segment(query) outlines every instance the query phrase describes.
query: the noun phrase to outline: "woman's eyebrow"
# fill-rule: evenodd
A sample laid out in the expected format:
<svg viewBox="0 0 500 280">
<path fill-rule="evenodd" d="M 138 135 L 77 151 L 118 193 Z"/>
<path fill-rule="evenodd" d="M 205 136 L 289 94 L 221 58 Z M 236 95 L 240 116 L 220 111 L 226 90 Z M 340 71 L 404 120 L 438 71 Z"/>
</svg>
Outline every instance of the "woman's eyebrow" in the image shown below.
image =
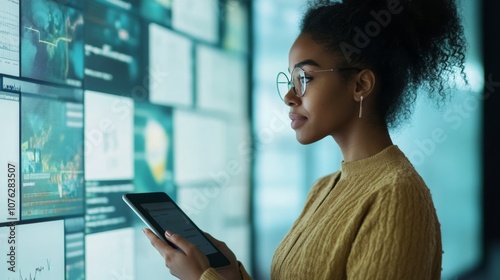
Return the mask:
<svg viewBox="0 0 500 280">
<path fill-rule="evenodd" d="M 300 68 L 305 65 L 320 66 L 317 62 L 312 59 L 307 59 L 305 60 L 304 60 L 296 64 L 295 64 L 293 69 L 298 68 Z M 290 70 L 289 71 L 290 73 Z"/>
</svg>

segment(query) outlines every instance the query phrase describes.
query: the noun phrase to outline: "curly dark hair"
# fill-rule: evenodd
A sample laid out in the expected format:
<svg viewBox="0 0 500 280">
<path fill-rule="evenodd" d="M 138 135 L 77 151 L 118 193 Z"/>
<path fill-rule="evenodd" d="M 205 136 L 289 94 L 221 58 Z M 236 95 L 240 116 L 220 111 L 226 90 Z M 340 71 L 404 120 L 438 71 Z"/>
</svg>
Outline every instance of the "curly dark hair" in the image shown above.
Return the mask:
<svg viewBox="0 0 500 280">
<path fill-rule="evenodd" d="M 428 96 L 440 105 L 447 100 L 450 92 L 450 77 L 453 82 L 457 68 L 466 84 L 468 82 L 465 73 L 465 55 L 466 47 L 463 28 L 454 0 L 346 0 L 340 1 L 312 0 L 303 18 L 300 31 L 311 35 L 313 39 L 342 60 L 346 66 L 372 69 L 380 83 L 380 96 L 376 101 L 376 111 L 388 127 L 394 128 L 410 118 L 417 95 L 418 89 L 422 87 L 428 92 Z"/>
</svg>

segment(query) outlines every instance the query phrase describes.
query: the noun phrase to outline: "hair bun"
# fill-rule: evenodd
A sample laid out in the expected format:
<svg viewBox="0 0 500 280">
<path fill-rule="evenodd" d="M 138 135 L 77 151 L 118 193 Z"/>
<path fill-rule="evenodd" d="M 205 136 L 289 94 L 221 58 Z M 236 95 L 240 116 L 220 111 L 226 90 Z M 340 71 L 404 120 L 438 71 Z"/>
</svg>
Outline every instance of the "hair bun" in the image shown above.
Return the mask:
<svg viewBox="0 0 500 280">
<path fill-rule="evenodd" d="M 441 37 L 445 36 L 450 24 L 453 24 L 458 17 L 457 13 L 456 6 L 453 0 L 343 0 L 343 4 L 351 11 L 351 18 L 357 17 L 358 24 L 364 21 L 366 25 L 367 23 L 374 20 L 381 20 L 375 16 L 390 12 L 390 21 L 384 26 L 389 36 L 393 35 L 398 38 L 400 42 L 412 44 L 416 43 L 420 46 L 425 48 L 429 44 Z"/>
</svg>

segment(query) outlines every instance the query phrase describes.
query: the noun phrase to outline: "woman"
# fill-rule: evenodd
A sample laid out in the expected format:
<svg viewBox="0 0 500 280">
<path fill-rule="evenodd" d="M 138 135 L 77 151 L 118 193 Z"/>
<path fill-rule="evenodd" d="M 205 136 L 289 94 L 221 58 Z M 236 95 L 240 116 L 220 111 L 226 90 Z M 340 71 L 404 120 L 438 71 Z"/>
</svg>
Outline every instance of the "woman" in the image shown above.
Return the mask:
<svg viewBox="0 0 500 280">
<path fill-rule="evenodd" d="M 464 79 L 464 42 L 462 28 L 454 0 L 344 0 L 343 2 L 321 1 L 312 4 L 303 18 L 300 34 L 291 48 L 289 55 L 290 80 L 284 73 L 280 73 L 277 80 L 280 96 L 290 108 L 291 125 L 299 142 L 303 144 L 313 143 L 327 136 L 332 136 L 341 149 L 344 158 L 340 171 L 319 179 L 311 189 L 303 211 L 276 251 L 272 262 L 271 279 L 440 279 L 442 255 L 440 227 L 429 190 L 406 157 L 392 142 L 388 130 L 408 119 L 417 94 L 417 88 L 422 87 L 439 103 L 447 98 L 448 75 L 460 69 Z M 165 259 L 171 273 L 182 279 L 246 279 L 250 278 L 232 252 L 221 242 L 213 240 L 232 260 L 232 266 L 217 270 L 209 267 L 207 259 L 198 249 L 178 235 L 166 231 L 166 237 L 181 248 L 183 252 L 172 249 L 147 230 L 146 234 Z"/>
</svg>

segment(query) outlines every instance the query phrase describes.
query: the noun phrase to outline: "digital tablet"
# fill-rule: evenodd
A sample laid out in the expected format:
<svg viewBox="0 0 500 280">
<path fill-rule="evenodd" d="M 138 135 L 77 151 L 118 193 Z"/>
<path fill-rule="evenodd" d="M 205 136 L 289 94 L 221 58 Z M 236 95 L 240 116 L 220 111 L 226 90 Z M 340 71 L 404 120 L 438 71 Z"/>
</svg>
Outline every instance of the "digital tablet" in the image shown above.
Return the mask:
<svg viewBox="0 0 500 280">
<path fill-rule="evenodd" d="M 127 204 L 142 220 L 159 238 L 173 247 L 178 249 L 179 248 L 167 240 L 164 235 L 165 231 L 167 230 L 180 235 L 195 245 L 208 257 L 211 267 L 217 268 L 229 265 L 230 261 L 225 256 L 205 235 L 178 206 L 166 193 L 160 192 L 155 192 L 151 193 L 131 193 L 123 195 L 123 199 Z"/>
</svg>

